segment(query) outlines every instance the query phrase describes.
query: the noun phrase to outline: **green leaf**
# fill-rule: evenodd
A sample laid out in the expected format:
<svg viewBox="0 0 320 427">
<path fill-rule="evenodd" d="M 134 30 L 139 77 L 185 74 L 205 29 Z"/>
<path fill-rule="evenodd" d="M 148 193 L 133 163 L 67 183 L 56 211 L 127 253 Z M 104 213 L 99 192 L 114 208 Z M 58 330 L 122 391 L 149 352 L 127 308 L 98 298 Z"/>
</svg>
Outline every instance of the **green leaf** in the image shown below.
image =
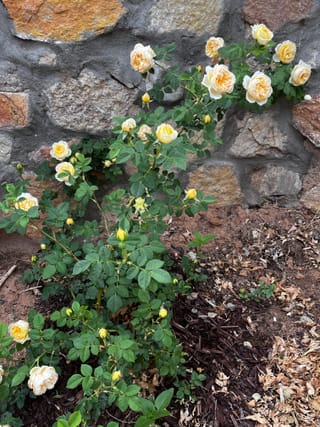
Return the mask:
<svg viewBox="0 0 320 427">
<path fill-rule="evenodd" d="M 79 374 L 74 374 L 68 379 L 67 386 L 68 389 L 74 389 L 80 385 L 78 384 L 81 384 L 83 377 Z"/>
<path fill-rule="evenodd" d="M 69 427 L 69 425 L 68 421 L 64 420 L 58 420 L 57 423 L 57 427 Z"/>
<path fill-rule="evenodd" d="M 117 295 L 114 295 L 110 297 L 107 302 L 107 308 L 113 313 L 117 312 L 122 306 L 123 304 L 122 298 L 121 297 Z"/>
<path fill-rule="evenodd" d="M 42 314 L 38 313 L 33 317 L 32 324 L 33 328 L 38 329 L 42 329 L 44 325 L 45 321 L 45 320 Z"/>
<path fill-rule="evenodd" d="M 22 383 L 25 379 L 29 373 L 29 367 L 25 365 L 21 367 L 20 367 L 17 372 L 12 379 L 11 384 L 12 387 L 16 386 Z"/>
<path fill-rule="evenodd" d="M 77 275 L 82 273 L 87 270 L 90 266 L 92 262 L 90 260 L 86 259 L 85 260 L 81 260 L 77 262 L 74 266 L 72 273 L 72 275 Z"/>
<path fill-rule="evenodd" d="M 110 423 L 109 421 L 106 427 L 119 427 L 119 423 L 117 422 L 111 421 Z"/>
<path fill-rule="evenodd" d="M 132 384 L 128 386 L 125 393 L 128 397 L 132 397 L 138 394 L 140 389 L 140 387 L 136 384 Z"/>
<path fill-rule="evenodd" d="M 125 396 L 119 396 L 117 400 L 117 405 L 122 412 L 125 412 L 128 408 L 128 398 Z"/>
<path fill-rule="evenodd" d="M 143 289 L 145 289 L 149 286 L 151 279 L 151 274 L 150 272 L 146 270 L 143 270 L 139 273 L 138 278 L 138 282 L 139 286 Z"/>
<path fill-rule="evenodd" d="M 91 376 L 93 371 L 93 369 L 90 365 L 86 364 L 82 364 L 80 370 L 82 375 L 85 376 Z"/>
<path fill-rule="evenodd" d="M 56 267 L 54 265 L 48 264 L 47 264 L 43 270 L 42 272 L 42 276 L 43 280 L 46 280 L 54 276 L 56 272 Z"/>
<path fill-rule="evenodd" d="M 155 401 L 155 407 L 159 410 L 167 408 L 167 407 L 170 403 L 171 400 L 173 396 L 174 390 L 175 389 L 171 388 L 169 389 L 164 391 L 159 395 L 157 397 Z"/>
<path fill-rule="evenodd" d="M 172 279 L 170 274 L 166 270 L 162 269 L 158 269 L 151 272 L 151 274 L 152 278 L 156 280 L 158 282 L 164 284 L 168 284 L 172 282 Z"/>
<path fill-rule="evenodd" d="M 148 261 L 145 267 L 148 270 L 154 270 L 158 269 L 162 267 L 164 263 L 162 260 L 154 259 L 149 261 Z"/>
<path fill-rule="evenodd" d="M 70 415 L 68 422 L 69 420 L 69 427 L 76 427 L 80 425 L 82 420 L 82 417 L 80 411 L 76 411 Z"/>
</svg>

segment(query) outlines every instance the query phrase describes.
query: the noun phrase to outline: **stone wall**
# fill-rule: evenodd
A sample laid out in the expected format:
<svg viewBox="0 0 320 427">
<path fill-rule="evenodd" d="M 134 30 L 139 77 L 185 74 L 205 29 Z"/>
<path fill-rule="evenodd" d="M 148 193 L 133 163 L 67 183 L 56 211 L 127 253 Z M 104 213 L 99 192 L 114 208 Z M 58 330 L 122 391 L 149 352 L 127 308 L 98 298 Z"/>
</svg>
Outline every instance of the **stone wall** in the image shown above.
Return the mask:
<svg viewBox="0 0 320 427">
<path fill-rule="evenodd" d="M 69 0 L 1 0 L 0 5 L 0 36 L 1 48 L 0 71 L 0 182 L 10 181 L 16 177 L 16 166 L 20 161 L 29 171 L 40 161 L 44 148 L 59 140 L 76 141 L 89 134 L 97 137 L 107 135 L 115 116 L 133 114 L 138 108 L 138 101 L 145 88 L 141 76 L 130 68 L 129 55 L 135 43 L 158 45 L 175 42 L 177 46 L 174 59 L 179 65 L 208 64 L 204 49 L 208 36 L 219 35 L 230 41 L 249 36 L 251 24 L 264 22 L 275 32 L 275 41 L 291 40 L 297 42 L 299 58 L 312 65 L 313 72 L 307 88 L 313 100 L 303 102 L 293 108 L 284 102 L 273 107 L 261 115 L 237 112 L 230 114 L 222 134 L 224 142 L 207 161 L 190 161 L 188 173 L 182 178 L 191 185 L 204 188 L 207 193 L 216 196 L 218 204 L 225 205 L 240 203 L 250 206 L 260 205 L 265 199 L 283 201 L 287 204 L 296 201 L 305 189 L 302 200 L 315 182 L 304 189 L 303 178 L 312 164 L 313 177 L 317 176 L 318 151 L 320 146 L 320 96 L 319 91 L 320 45 L 320 5 L 319 0 L 201 0 Z"/>
</svg>

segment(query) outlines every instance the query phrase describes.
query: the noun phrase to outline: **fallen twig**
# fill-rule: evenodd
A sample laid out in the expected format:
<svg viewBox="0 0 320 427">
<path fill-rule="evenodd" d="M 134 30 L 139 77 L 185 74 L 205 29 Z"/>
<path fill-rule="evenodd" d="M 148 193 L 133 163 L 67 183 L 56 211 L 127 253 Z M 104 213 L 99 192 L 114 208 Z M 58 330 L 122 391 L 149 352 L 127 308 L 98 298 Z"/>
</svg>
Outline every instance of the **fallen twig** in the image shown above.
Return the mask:
<svg viewBox="0 0 320 427">
<path fill-rule="evenodd" d="M 42 288 L 41 284 L 40 286 L 36 286 L 25 289 L 19 292 L 19 294 L 24 293 L 29 291 L 38 289 Z"/>
<path fill-rule="evenodd" d="M 4 275 L 0 280 L 0 287 L 1 287 L 13 272 L 15 270 L 17 266 L 15 265 L 13 265 Z"/>
</svg>

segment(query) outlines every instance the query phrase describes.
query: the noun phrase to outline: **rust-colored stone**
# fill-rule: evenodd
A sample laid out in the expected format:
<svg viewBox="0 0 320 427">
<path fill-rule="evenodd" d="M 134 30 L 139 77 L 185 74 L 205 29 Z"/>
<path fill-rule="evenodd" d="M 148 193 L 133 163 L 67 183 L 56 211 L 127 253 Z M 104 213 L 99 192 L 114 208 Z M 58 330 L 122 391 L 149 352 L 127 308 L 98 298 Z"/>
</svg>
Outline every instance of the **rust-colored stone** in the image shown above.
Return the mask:
<svg viewBox="0 0 320 427">
<path fill-rule="evenodd" d="M 14 22 L 17 35 L 22 38 L 49 41 L 56 41 L 69 42 L 83 40 L 98 34 L 104 33 L 113 28 L 120 18 L 126 11 L 119 0 L 14 0 L 2 0 Z"/>
<path fill-rule="evenodd" d="M 316 147 L 320 147 L 320 95 L 316 96 L 313 96 L 310 101 L 304 101 L 294 106 L 293 111 L 293 123 L 297 130 L 303 135 L 311 141 Z"/>
<path fill-rule="evenodd" d="M 19 128 L 27 126 L 28 122 L 28 116 L 29 106 L 28 104 L 29 98 L 28 94 L 24 93 L 20 93 L 0 92 L 0 128 Z"/>
<path fill-rule="evenodd" d="M 277 30 L 285 24 L 289 22 L 296 22 L 308 16 L 311 11 L 313 0 L 271 0 L 267 1 L 263 0 L 245 0 L 244 7 L 244 16 L 246 21 L 251 24 L 256 24 L 263 23 L 269 27 L 273 31 Z"/>
</svg>

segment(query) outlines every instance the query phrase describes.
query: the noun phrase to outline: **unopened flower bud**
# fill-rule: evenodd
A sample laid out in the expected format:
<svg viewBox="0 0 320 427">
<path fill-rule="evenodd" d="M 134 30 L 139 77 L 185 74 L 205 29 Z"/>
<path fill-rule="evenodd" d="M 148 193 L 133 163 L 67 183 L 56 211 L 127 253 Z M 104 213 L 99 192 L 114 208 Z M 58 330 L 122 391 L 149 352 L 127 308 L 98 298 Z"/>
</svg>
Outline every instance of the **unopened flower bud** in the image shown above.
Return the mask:
<svg viewBox="0 0 320 427">
<path fill-rule="evenodd" d="M 211 121 L 211 116 L 208 114 L 204 116 L 203 120 L 205 124 L 209 124 Z"/>
<path fill-rule="evenodd" d="M 104 167 L 109 168 L 112 164 L 113 163 L 109 160 L 105 160 L 104 163 Z"/>
<path fill-rule="evenodd" d="M 16 166 L 16 168 L 20 173 L 23 169 L 23 165 L 20 163 L 19 162 Z"/>
<path fill-rule="evenodd" d="M 68 317 L 70 317 L 72 314 L 72 309 L 71 308 L 67 308 L 65 312 Z"/>
<path fill-rule="evenodd" d="M 196 68 L 198 72 L 201 72 L 202 70 L 202 66 L 201 65 L 197 65 Z"/>
<path fill-rule="evenodd" d="M 42 251 L 46 250 L 47 247 L 46 244 L 42 243 L 40 246 L 40 248 Z"/>
<path fill-rule="evenodd" d="M 123 228 L 118 228 L 117 233 L 116 231 L 116 236 L 119 241 L 121 242 L 125 241 L 128 235 L 128 232 L 127 231 L 122 229 Z"/>
<path fill-rule="evenodd" d="M 119 370 L 115 371 L 114 371 L 111 376 L 112 381 L 115 382 L 120 380 L 122 375 L 121 376 L 121 371 Z"/>
<path fill-rule="evenodd" d="M 69 217 L 68 219 L 67 217 L 66 224 L 70 226 L 74 225 L 74 221 L 73 218 Z"/>
<path fill-rule="evenodd" d="M 186 191 L 186 198 L 192 200 L 190 199 L 195 199 L 197 197 L 197 193 L 196 189 L 193 188 Z"/>
<path fill-rule="evenodd" d="M 103 328 L 100 328 L 98 331 L 99 337 L 102 339 L 106 338 L 108 336 L 108 332 L 107 329 Z"/>
<path fill-rule="evenodd" d="M 166 317 L 168 313 L 167 309 L 166 309 L 163 307 L 161 307 L 159 311 L 159 316 L 160 318 L 164 318 Z"/>
<path fill-rule="evenodd" d="M 33 263 L 37 262 L 37 256 L 36 255 L 32 255 L 31 258 L 31 262 Z"/>
<path fill-rule="evenodd" d="M 149 103 L 151 99 L 149 94 L 147 93 L 148 92 L 144 93 L 142 97 L 141 98 L 141 99 L 144 104 L 148 104 Z"/>
<path fill-rule="evenodd" d="M 178 284 L 178 279 L 176 278 L 174 278 L 172 282 L 174 285 Z"/>
</svg>

